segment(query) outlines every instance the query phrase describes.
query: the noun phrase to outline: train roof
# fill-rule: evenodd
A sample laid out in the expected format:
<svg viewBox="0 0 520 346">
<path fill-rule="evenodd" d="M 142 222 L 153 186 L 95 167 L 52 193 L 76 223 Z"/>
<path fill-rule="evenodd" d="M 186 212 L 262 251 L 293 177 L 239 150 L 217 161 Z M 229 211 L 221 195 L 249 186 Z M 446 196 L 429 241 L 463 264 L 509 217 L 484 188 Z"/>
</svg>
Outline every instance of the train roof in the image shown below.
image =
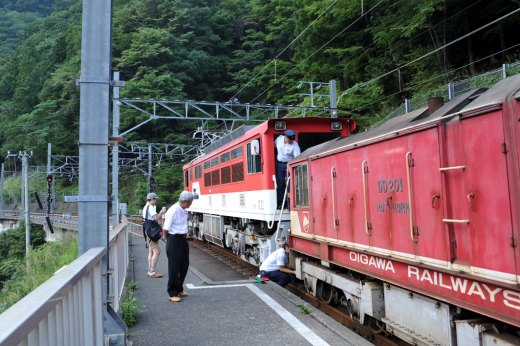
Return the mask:
<svg viewBox="0 0 520 346">
<path fill-rule="evenodd" d="M 331 118 L 309 117 L 296 117 L 292 118 L 273 118 L 256 125 L 243 125 L 225 136 L 202 149 L 204 153 L 201 155 L 191 160 L 187 165 L 189 166 L 197 164 L 202 161 L 207 159 L 214 155 L 219 151 L 226 151 L 229 147 L 240 143 L 239 139 L 260 133 L 266 133 L 269 129 L 273 130 L 275 134 L 282 134 L 285 129 L 302 123 L 317 122 L 328 123 L 326 122 L 338 121 L 345 122 L 344 126 L 348 126 L 350 132 L 355 129 L 355 123 L 352 119 L 342 118 Z M 282 129 L 275 129 L 275 123 L 281 121 L 286 122 L 286 126 Z"/>
<path fill-rule="evenodd" d="M 341 151 L 363 146 L 390 138 L 417 131 L 434 126 L 440 121 L 448 119 L 458 115 L 464 116 L 480 114 L 500 108 L 504 99 L 512 93 L 516 93 L 515 97 L 520 97 L 520 74 L 503 80 L 488 90 L 484 89 L 474 89 L 457 96 L 437 109 L 431 110 L 425 107 L 416 110 L 388 120 L 376 127 L 350 136 L 335 139 L 310 148 L 303 152 L 295 161 L 299 161 L 309 158 L 315 158 L 332 154 Z"/>
<path fill-rule="evenodd" d="M 203 148 L 204 154 L 208 154 L 218 149 L 236 139 L 241 137 L 248 131 L 252 129 L 258 125 L 243 125 L 218 140 Z"/>
</svg>

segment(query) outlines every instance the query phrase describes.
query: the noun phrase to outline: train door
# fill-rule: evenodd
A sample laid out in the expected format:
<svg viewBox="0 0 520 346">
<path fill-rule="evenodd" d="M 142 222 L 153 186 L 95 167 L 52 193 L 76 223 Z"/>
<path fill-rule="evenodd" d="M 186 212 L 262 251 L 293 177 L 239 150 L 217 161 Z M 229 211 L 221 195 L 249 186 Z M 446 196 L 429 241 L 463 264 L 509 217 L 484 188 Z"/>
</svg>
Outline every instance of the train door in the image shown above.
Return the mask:
<svg viewBox="0 0 520 346">
<path fill-rule="evenodd" d="M 354 237 L 354 230 L 355 228 L 353 224 L 354 204 L 355 194 L 352 190 L 352 178 L 356 176 L 352 171 L 349 160 L 353 151 L 349 151 L 347 154 L 343 153 L 336 154 L 336 165 L 335 169 L 336 175 L 336 196 L 337 204 L 336 204 L 338 235 L 338 240 L 352 244 Z"/>
<path fill-rule="evenodd" d="M 442 220 L 444 216 L 444 200 L 440 197 L 443 193 L 441 178 L 439 171 L 439 138 L 437 128 L 427 130 L 412 134 L 408 138 L 408 150 L 403 161 L 407 168 L 405 190 L 408 196 L 410 207 L 409 222 L 407 229 L 406 239 L 415 242 L 415 254 L 425 263 L 437 265 L 442 263 L 447 265 L 450 261 L 450 256 L 448 236 L 444 231 L 444 224 Z"/>
<path fill-rule="evenodd" d="M 365 211 L 367 221 L 366 230 L 370 237 L 370 246 L 372 250 L 388 254 L 391 248 L 390 239 L 391 239 L 392 195 L 389 191 L 388 183 L 394 183 L 394 179 L 389 177 L 386 159 L 388 142 L 383 142 L 367 147 L 366 158 L 362 163 L 364 179 L 363 183 Z M 385 185 L 382 189 L 381 185 L 384 180 Z"/>
<path fill-rule="evenodd" d="M 468 266 L 471 261 L 471 254 L 472 242 L 471 230 L 469 226 L 469 211 L 466 200 L 467 192 L 466 186 L 467 172 L 463 133 L 461 122 L 458 117 L 444 124 L 440 129 L 441 133 L 440 140 L 442 156 L 439 171 L 443 181 L 444 189 L 443 197 L 445 198 L 445 212 L 442 220 L 445 226 L 445 230 L 448 234 L 450 247 L 450 261 L 455 264 L 463 266 Z"/>
<path fill-rule="evenodd" d="M 440 168 L 446 191 L 446 213 L 443 219 L 450 238 L 450 245 L 452 261 L 455 265 L 471 266 L 471 271 L 492 278 L 497 275 L 502 279 L 508 277 L 516 282 L 516 273 L 512 236 L 511 212 L 508 192 L 507 167 L 506 156 L 503 151 L 504 131 L 502 126 L 501 111 L 460 120 L 455 119 L 447 123 L 444 129 L 443 160 L 444 166 Z"/>
<path fill-rule="evenodd" d="M 517 92 L 514 97 L 510 96 L 507 99 L 506 103 L 508 107 L 506 115 L 507 116 L 505 127 L 510 129 L 508 132 L 506 129 L 506 144 L 511 148 L 508 152 L 508 163 L 510 184 L 511 208 L 517 212 L 512 214 L 513 216 L 513 230 L 512 239 L 518 241 L 520 238 L 520 227 L 517 226 L 520 224 L 520 213 L 517 211 L 520 210 L 520 93 Z M 520 284 L 520 246 L 515 246 L 515 257 L 517 280 Z"/>
<path fill-rule="evenodd" d="M 313 217 L 312 221 L 314 233 L 318 240 L 337 241 L 337 235 L 336 226 L 334 221 L 335 215 L 335 210 L 337 202 L 337 197 L 334 190 L 335 186 L 338 184 L 337 179 L 334 156 L 329 156 L 312 161 L 311 183 L 312 185 L 311 205 Z"/>
<path fill-rule="evenodd" d="M 410 218 L 412 211 L 412 207 L 408 191 L 409 191 L 408 176 L 409 169 L 408 165 L 409 157 L 408 142 L 409 136 L 406 136 L 383 142 L 384 160 L 385 165 L 378 174 L 377 187 L 377 193 L 378 199 L 376 205 L 377 213 L 381 223 L 380 227 L 384 229 L 389 239 L 389 249 L 392 255 L 400 257 L 411 258 L 415 258 L 415 230 L 410 227 Z"/>
<path fill-rule="evenodd" d="M 472 271 L 488 277 L 517 281 L 515 261 L 511 205 L 509 192 L 507 150 L 504 146 L 505 138 L 502 115 L 502 111 L 497 111 L 492 113 L 469 118 L 461 121 L 461 130 L 464 137 L 465 163 L 465 191 L 462 200 L 469 216 L 468 228 L 472 237 L 471 247 L 472 257 L 471 261 Z"/>
</svg>

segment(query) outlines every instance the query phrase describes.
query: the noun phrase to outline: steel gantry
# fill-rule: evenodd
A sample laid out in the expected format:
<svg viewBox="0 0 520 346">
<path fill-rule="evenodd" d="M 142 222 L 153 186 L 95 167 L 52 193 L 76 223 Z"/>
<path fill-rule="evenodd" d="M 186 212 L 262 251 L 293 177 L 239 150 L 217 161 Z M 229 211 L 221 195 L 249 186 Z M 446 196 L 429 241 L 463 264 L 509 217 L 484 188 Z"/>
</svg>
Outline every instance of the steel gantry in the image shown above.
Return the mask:
<svg viewBox="0 0 520 346">
<path fill-rule="evenodd" d="M 304 117 L 310 114 L 325 114 L 329 115 L 337 109 L 326 107 L 283 105 L 259 104 L 240 103 L 236 100 L 225 102 L 194 101 L 192 100 L 166 100 L 119 98 L 114 100 L 119 106 L 127 106 L 148 116 L 148 119 L 121 133 L 118 135 L 123 136 L 135 130 L 141 126 L 153 120 L 160 119 L 195 120 L 203 121 L 262 122 L 270 118 L 277 118 L 289 116 L 300 116 Z"/>
</svg>

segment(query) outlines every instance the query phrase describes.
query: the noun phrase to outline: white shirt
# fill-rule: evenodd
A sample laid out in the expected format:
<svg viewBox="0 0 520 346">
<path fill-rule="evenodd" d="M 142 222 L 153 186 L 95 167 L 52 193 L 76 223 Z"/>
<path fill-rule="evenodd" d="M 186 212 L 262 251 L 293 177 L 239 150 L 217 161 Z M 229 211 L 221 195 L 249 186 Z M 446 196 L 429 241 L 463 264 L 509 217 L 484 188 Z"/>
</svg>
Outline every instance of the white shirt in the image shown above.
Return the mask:
<svg viewBox="0 0 520 346">
<path fill-rule="evenodd" d="M 188 215 L 187 211 L 181 207 L 179 203 L 176 203 L 168 209 L 165 215 L 165 220 L 164 224 L 163 229 L 168 230 L 169 234 L 188 234 L 188 224 L 187 226 Z"/>
<path fill-rule="evenodd" d="M 142 213 L 143 219 L 146 219 L 153 220 L 153 216 L 154 216 L 157 214 L 155 205 L 151 205 L 147 203 L 144 207 Z M 145 215 L 147 210 L 148 207 L 148 215 Z"/>
<path fill-rule="evenodd" d="M 284 135 L 281 135 L 276 138 L 275 143 L 277 150 L 277 160 L 280 162 L 288 162 L 300 155 L 301 151 L 298 143 L 294 140 L 290 143 L 285 143 Z"/>
<path fill-rule="evenodd" d="M 279 270 L 279 267 L 284 266 L 285 266 L 286 262 L 286 253 L 284 248 L 283 247 L 279 249 L 270 254 L 266 259 L 261 265 L 259 269 L 267 272 Z"/>
</svg>

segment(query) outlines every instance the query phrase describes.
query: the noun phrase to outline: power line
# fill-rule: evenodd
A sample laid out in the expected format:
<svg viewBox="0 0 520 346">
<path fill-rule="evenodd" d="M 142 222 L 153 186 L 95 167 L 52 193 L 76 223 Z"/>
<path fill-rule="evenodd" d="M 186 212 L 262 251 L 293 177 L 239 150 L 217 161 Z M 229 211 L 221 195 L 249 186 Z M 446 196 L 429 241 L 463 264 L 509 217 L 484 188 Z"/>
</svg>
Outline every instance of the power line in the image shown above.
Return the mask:
<svg viewBox="0 0 520 346">
<path fill-rule="evenodd" d="M 445 19 L 431 27 L 426 29 L 415 35 L 409 39 L 407 41 L 397 45 L 398 46 L 393 47 L 393 51 L 411 42 L 417 38 L 430 30 L 434 29 L 440 25 L 466 11 L 484 0 L 479 0 L 474 2 L 463 9 Z M 358 50 L 357 52 L 351 54 L 351 55 L 337 63 L 334 67 L 336 67 L 347 62 L 351 60 L 351 58 L 357 55 Z M 371 44 L 360 49 L 363 51 L 371 47 L 377 43 L 374 40 Z M 394 5 L 398 3 L 396 2 Z"/>
<path fill-rule="evenodd" d="M 328 11 L 338 0 L 334 0 L 319 16 L 315 19 L 295 38 L 285 47 L 272 59 L 269 62 L 265 67 L 252 78 L 236 93 L 231 98 L 231 99 L 235 99 L 235 97 L 239 95 L 244 89 L 264 71 L 279 57 L 301 37 L 308 29 Z"/>
<path fill-rule="evenodd" d="M 283 79 L 296 69 L 303 63 L 309 59 L 330 43 L 360 20 L 366 15 L 368 14 L 377 7 L 385 0 L 380 0 L 377 4 L 364 13 L 353 22 L 346 27 L 337 34 L 323 45 L 311 54 L 301 61 L 293 68 L 276 81 L 276 82 L 267 88 L 249 102 L 252 103 L 269 90 L 281 80 Z"/>
<path fill-rule="evenodd" d="M 444 45 L 438 48 L 434 49 L 427 53 L 404 64 L 394 69 L 384 73 L 366 82 L 358 84 L 342 93 L 340 96 L 340 98 L 344 95 L 352 91 L 357 89 L 362 86 L 364 86 L 391 74 L 399 70 L 423 59 L 462 40 L 490 26 L 520 11 L 520 8 L 512 11 L 507 14 L 496 19 L 491 22 L 484 25 Z"/>
<path fill-rule="evenodd" d="M 468 65 L 474 64 L 489 58 L 493 56 L 504 52 L 520 46 L 520 43 L 515 45 L 499 51 L 482 58 L 475 61 L 451 70 L 422 82 L 413 84 L 408 87 L 415 87 L 426 84 L 431 81 L 445 76 L 464 68 L 470 66 Z M 399 91 L 392 94 L 379 98 L 374 101 L 357 108 L 350 111 L 355 112 L 363 109 L 371 105 L 387 99 L 399 94 L 403 91 Z"/>
</svg>

